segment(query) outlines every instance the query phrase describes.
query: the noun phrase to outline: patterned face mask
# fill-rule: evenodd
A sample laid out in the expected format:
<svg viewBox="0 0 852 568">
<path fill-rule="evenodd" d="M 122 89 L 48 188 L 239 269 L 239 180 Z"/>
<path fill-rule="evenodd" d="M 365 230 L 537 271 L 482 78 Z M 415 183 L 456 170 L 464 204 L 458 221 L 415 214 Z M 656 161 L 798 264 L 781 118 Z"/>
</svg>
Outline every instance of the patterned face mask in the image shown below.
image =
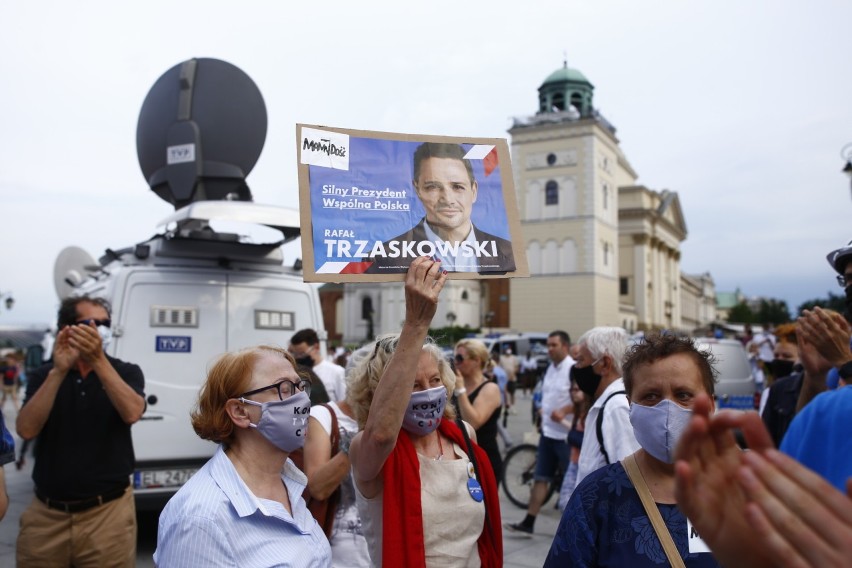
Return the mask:
<svg viewBox="0 0 852 568">
<path fill-rule="evenodd" d="M 442 418 L 448 397 L 447 389 L 443 386 L 412 393 L 408 408 L 404 416 L 402 428 L 415 435 L 423 436 L 431 433 L 437 429 Z"/>
<path fill-rule="evenodd" d="M 261 407 L 261 418 L 257 424 L 250 423 L 250 426 L 256 428 L 262 436 L 275 446 L 284 451 L 289 453 L 303 447 L 307 430 L 307 425 L 310 414 L 310 402 L 308 394 L 303 391 L 284 399 L 261 403 L 243 398 L 238 399 L 243 403 Z"/>
</svg>

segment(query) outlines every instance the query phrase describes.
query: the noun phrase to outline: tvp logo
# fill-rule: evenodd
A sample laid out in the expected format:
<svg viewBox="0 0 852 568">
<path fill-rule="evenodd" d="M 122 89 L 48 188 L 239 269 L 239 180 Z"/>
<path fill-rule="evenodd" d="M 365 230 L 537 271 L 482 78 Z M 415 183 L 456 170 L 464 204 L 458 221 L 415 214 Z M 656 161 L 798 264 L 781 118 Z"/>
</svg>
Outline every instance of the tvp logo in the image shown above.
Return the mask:
<svg viewBox="0 0 852 568">
<path fill-rule="evenodd" d="M 156 352 L 191 353 L 191 336 L 156 336 Z"/>
</svg>

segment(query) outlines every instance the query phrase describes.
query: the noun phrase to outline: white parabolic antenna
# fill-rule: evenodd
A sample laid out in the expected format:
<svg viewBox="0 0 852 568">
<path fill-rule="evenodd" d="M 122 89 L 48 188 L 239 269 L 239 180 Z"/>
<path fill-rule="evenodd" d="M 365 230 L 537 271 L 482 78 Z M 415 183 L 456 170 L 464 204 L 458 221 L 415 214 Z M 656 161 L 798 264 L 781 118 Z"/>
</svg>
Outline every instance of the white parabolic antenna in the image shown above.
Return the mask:
<svg viewBox="0 0 852 568">
<path fill-rule="evenodd" d="M 83 249 L 76 246 L 68 246 L 60 252 L 55 262 L 53 275 L 55 288 L 57 295 L 60 300 L 64 299 L 71 295 L 72 291 L 83 282 L 89 273 L 99 270 L 99 266 L 92 256 Z"/>
</svg>

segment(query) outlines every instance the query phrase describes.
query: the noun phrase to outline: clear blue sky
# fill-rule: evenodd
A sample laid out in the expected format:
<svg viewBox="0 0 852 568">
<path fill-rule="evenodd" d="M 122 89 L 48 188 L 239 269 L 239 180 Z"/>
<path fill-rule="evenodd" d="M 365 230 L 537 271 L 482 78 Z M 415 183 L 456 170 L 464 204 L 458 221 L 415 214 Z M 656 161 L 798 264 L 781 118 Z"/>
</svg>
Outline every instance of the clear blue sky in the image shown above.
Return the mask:
<svg viewBox="0 0 852 568">
<path fill-rule="evenodd" d="M 595 84 L 595 104 L 616 127 L 625 153 L 646 187 L 678 191 L 690 234 L 682 247 L 682 269 L 694 273 L 710 271 L 719 290 L 784 298 L 791 306 L 836 289 L 824 254 L 852 238 L 850 185 L 841 172 L 840 147 L 852 141 L 852 76 L 849 72 L 851 4 L 845 1 L 778 2 L 623 0 L 536 2 L 345 2 L 337 0 L 311 3 L 198 1 L 126 3 L 98 1 L 71 3 L 34 0 L 0 5 L 0 194 L 2 198 L 0 291 L 15 293 L 15 310 L 0 313 L 0 325 L 53 322 L 57 303 L 52 282 L 53 263 L 60 250 L 73 243 L 95 255 L 144 240 L 173 208 L 149 191 L 136 162 L 135 129 L 140 106 L 151 85 L 166 69 L 190 57 L 217 57 L 239 66 L 255 80 L 264 95 L 269 116 L 267 143 L 249 182 L 257 202 L 297 207 L 295 128 L 297 122 L 362 129 L 465 136 L 507 137 L 512 117 L 536 112 L 538 86 L 566 58 Z"/>
</svg>

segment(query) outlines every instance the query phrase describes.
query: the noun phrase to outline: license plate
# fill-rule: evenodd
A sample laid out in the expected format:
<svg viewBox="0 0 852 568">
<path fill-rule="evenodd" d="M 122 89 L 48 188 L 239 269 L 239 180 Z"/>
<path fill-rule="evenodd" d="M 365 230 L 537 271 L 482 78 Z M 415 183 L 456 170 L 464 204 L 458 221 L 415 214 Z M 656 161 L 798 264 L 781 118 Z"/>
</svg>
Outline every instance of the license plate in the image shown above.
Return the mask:
<svg viewBox="0 0 852 568">
<path fill-rule="evenodd" d="M 179 487 L 186 483 L 198 470 L 198 468 L 185 468 L 181 469 L 151 470 L 134 471 L 134 489 L 151 489 L 156 488 Z"/>
<path fill-rule="evenodd" d="M 732 395 L 725 397 L 721 397 L 717 400 L 719 408 L 742 410 L 754 410 L 754 395 Z"/>
</svg>

